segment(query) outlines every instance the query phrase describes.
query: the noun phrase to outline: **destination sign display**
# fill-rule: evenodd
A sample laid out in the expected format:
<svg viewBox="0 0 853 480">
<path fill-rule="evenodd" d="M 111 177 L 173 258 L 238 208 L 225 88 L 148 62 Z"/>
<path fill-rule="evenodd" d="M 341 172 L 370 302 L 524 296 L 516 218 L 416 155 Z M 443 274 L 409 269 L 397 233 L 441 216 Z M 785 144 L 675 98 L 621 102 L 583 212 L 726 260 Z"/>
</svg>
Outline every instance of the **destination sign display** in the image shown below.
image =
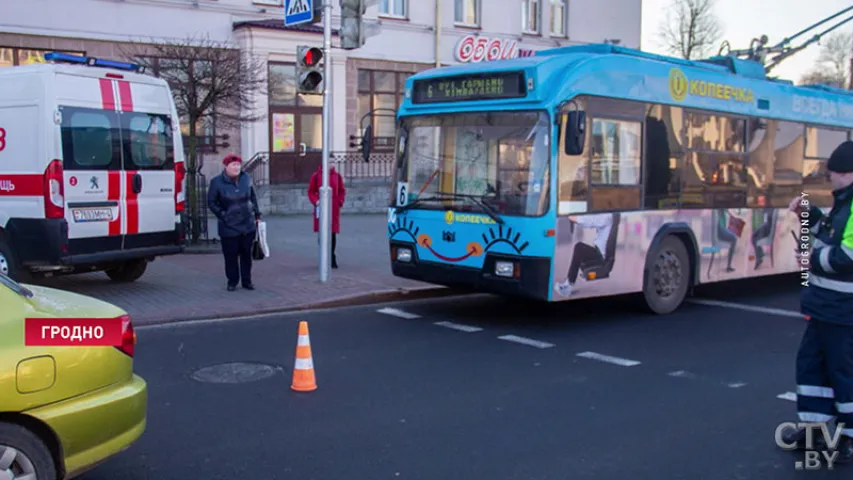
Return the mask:
<svg viewBox="0 0 853 480">
<path fill-rule="evenodd" d="M 480 100 L 518 98 L 526 96 L 526 86 L 523 72 L 496 72 L 465 76 L 458 76 L 428 79 L 415 81 L 413 87 L 412 102 L 416 104 Z"/>
</svg>

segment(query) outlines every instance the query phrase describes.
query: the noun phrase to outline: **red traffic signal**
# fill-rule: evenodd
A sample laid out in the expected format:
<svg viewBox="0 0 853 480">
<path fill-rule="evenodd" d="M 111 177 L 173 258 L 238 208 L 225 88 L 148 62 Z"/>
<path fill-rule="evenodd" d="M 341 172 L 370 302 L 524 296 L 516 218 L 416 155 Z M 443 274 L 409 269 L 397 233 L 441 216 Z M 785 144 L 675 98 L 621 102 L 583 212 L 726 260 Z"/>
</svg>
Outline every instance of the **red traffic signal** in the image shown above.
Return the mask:
<svg viewBox="0 0 853 480">
<path fill-rule="evenodd" d="M 300 56 L 299 60 L 304 66 L 309 67 L 315 67 L 322 61 L 323 57 L 323 53 L 322 49 L 315 47 L 306 47 L 300 51 Z"/>
</svg>

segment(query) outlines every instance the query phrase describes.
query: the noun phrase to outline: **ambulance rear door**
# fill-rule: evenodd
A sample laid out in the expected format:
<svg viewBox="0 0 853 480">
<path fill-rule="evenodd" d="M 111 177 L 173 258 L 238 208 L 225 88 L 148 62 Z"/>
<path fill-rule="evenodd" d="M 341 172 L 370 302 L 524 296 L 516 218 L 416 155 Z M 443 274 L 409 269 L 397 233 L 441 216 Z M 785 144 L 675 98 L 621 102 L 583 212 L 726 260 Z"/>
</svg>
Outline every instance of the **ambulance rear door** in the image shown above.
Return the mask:
<svg viewBox="0 0 853 480">
<path fill-rule="evenodd" d="M 122 176 L 122 154 L 121 121 L 116 108 L 117 101 L 113 95 L 114 80 L 91 75 L 75 74 L 74 69 L 58 67 L 54 89 L 59 117 L 65 200 L 65 217 L 68 224 L 69 250 L 70 255 L 95 254 L 123 249 L 124 215 Z"/>
<path fill-rule="evenodd" d="M 136 81 L 119 80 L 115 82 L 122 100 L 119 114 L 122 137 L 122 152 L 127 211 L 124 249 L 131 249 L 176 244 L 176 187 L 176 161 L 180 161 L 182 167 L 182 155 L 176 155 L 176 149 L 181 147 L 181 143 L 174 140 L 180 133 L 179 122 L 173 116 L 171 94 L 165 83 L 153 81 L 152 77 L 133 75 Z"/>
</svg>

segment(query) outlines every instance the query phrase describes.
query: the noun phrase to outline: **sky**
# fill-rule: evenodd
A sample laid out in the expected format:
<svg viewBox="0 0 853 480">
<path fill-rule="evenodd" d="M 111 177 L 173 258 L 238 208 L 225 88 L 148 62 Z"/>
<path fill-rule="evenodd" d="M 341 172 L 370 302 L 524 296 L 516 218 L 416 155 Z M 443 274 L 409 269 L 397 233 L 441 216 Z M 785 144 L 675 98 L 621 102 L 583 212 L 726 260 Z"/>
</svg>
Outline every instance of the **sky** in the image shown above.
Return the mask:
<svg viewBox="0 0 853 480">
<path fill-rule="evenodd" d="M 850 0 L 715 0 L 715 12 L 721 24 L 723 35 L 721 41 L 727 39 L 732 49 L 748 49 L 751 40 L 765 34 L 770 38 L 768 44 L 773 45 L 790 36 L 852 5 Z M 659 25 L 665 18 L 664 9 L 671 5 L 674 0 L 643 0 L 642 37 L 642 50 L 658 53 L 665 53 L 658 38 Z M 772 75 L 796 81 L 813 67 L 819 55 L 821 42 L 815 42 L 805 49 L 788 58 L 773 69 Z M 807 41 L 814 35 L 853 15 L 852 10 L 834 19 L 793 40 L 792 46 L 797 46 Z M 853 19 L 832 32 L 853 32 Z"/>
</svg>

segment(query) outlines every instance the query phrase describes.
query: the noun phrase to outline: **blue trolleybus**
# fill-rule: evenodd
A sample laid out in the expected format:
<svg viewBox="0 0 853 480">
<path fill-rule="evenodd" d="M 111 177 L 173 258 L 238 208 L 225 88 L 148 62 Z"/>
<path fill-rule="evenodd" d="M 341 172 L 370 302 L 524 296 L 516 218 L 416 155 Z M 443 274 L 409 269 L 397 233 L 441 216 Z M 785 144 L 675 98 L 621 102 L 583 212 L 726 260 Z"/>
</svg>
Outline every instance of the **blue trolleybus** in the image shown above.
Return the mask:
<svg viewBox="0 0 853 480">
<path fill-rule="evenodd" d="M 763 64 L 726 55 L 701 61 L 686 61 L 610 45 L 587 45 L 541 51 L 530 57 L 434 69 L 409 77 L 397 116 L 397 144 L 387 231 L 394 275 L 437 284 L 552 301 L 642 292 L 649 310 L 663 315 L 677 309 L 693 285 L 803 270 L 795 251 L 801 247 L 800 219 L 787 208 L 794 197 L 827 210 L 832 204 L 832 191 L 825 166 L 832 149 L 850 137 L 853 126 L 853 94 L 823 86 L 799 87 L 787 81 L 767 78 Z"/>
</svg>

